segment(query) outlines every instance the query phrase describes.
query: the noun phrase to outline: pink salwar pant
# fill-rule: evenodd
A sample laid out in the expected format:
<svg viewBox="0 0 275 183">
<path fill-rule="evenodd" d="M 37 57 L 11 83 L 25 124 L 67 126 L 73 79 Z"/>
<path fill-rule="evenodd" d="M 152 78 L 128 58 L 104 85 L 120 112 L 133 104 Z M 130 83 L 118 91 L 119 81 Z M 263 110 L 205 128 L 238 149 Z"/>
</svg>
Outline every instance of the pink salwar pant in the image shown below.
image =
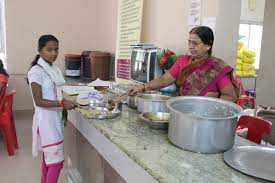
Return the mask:
<svg viewBox="0 0 275 183">
<path fill-rule="evenodd" d="M 57 183 L 58 181 L 59 176 L 60 172 L 63 167 L 64 162 L 52 165 L 51 165 L 47 167 L 45 161 L 44 154 L 43 152 L 42 158 L 41 175 L 41 183 Z"/>
</svg>

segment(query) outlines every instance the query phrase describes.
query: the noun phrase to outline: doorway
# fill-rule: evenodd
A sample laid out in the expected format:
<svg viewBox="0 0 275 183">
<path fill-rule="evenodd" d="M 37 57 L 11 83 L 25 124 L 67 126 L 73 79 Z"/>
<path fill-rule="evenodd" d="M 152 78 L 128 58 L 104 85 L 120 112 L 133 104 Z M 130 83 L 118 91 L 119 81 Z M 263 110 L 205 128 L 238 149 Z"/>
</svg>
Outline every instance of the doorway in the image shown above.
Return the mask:
<svg viewBox="0 0 275 183">
<path fill-rule="evenodd" d="M 256 86 L 257 76 L 260 65 L 261 45 L 262 41 L 263 25 L 264 18 L 265 0 L 241 0 L 241 12 L 239 28 L 239 38 L 237 62 L 235 67 L 237 75 L 239 76 L 242 81 L 245 91 L 251 91 L 256 97 Z"/>
</svg>

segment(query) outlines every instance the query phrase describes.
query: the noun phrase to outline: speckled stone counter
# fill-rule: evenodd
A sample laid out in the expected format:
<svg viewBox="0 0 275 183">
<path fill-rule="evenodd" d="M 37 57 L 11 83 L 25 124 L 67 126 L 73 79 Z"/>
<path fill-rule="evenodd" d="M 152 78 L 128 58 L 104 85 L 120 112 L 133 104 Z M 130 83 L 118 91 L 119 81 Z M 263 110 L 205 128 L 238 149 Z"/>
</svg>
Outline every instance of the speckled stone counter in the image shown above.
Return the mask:
<svg viewBox="0 0 275 183">
<path fill-rule="evenodd" d="M 199 182 L 220 183 L 232 182 L 239 183 L 245 182 L 249 183 L 256 182 L 264 182 L 263 180 L 248 176 L 229 167 L 223 160 L 223 154 L 203 154 L 185 151 L 175 146 L 168 141 L 167 131 L 155 130 L 151 129 L 145 124 L 137 119 L 137 111 L 128 107 L 127 105 L 123 105 L 123 110 L 121 115 L 117 118 L 105 120 L 100 120 L 88 119 L 75 110 L 69 111 L 69 121 L 75 121 L 74 124 L 91 142 L 96 140 L 93 136 L 88 127 L 92 127 L 98 130 L 103 136 L 120 150 L 124 154 L 132 160 L 152 177 L 156 182 L 171 183 L 177 183 L 190 182 L 195 183 Z M 246 145 L 250 145 L 250 142 L 237 136 L 236 135 L 235 146 Z M 102 148 L 98 147 L 99 151 L 103 152 Z M 121 170 L 117 170 L 119 174 Z"/>
</svg>

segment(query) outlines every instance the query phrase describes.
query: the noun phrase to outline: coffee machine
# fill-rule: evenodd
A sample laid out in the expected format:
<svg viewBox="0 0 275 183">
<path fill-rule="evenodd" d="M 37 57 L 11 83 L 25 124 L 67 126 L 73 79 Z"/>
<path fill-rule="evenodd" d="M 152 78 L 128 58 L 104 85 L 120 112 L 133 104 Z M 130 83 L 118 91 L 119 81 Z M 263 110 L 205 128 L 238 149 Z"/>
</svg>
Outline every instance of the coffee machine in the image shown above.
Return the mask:
<svg viewBox="0 0 275 183">
<path fill-rule="evenodd" d="M 162 75 L 162 71 L 158 62 L 157 54 L 158 52 L 158 48 L 153 46 L 146 46 L 142 47 L 135 47 L 132 49 L 131 56 L 131 80 L 137 82 L 142 83 L 146 83 L 161 76 Z"/>
</svg>

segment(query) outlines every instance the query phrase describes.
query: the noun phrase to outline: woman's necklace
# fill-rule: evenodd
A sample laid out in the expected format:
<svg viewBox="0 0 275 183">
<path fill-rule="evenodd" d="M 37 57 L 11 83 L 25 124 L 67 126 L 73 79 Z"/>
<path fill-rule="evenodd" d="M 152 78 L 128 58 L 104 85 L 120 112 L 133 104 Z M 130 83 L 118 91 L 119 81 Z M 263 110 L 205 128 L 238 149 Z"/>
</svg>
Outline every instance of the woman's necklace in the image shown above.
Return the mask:
<svg viewBox="0 0 275 183">
<path fill-rule="evenodd" d="M 191 59 L 191 63 L 198 62 L 204 60 L 206 60 L 211 57 L 207 54 L 199 58 L 196 58 L 192 57 Z"/>
</svg>

